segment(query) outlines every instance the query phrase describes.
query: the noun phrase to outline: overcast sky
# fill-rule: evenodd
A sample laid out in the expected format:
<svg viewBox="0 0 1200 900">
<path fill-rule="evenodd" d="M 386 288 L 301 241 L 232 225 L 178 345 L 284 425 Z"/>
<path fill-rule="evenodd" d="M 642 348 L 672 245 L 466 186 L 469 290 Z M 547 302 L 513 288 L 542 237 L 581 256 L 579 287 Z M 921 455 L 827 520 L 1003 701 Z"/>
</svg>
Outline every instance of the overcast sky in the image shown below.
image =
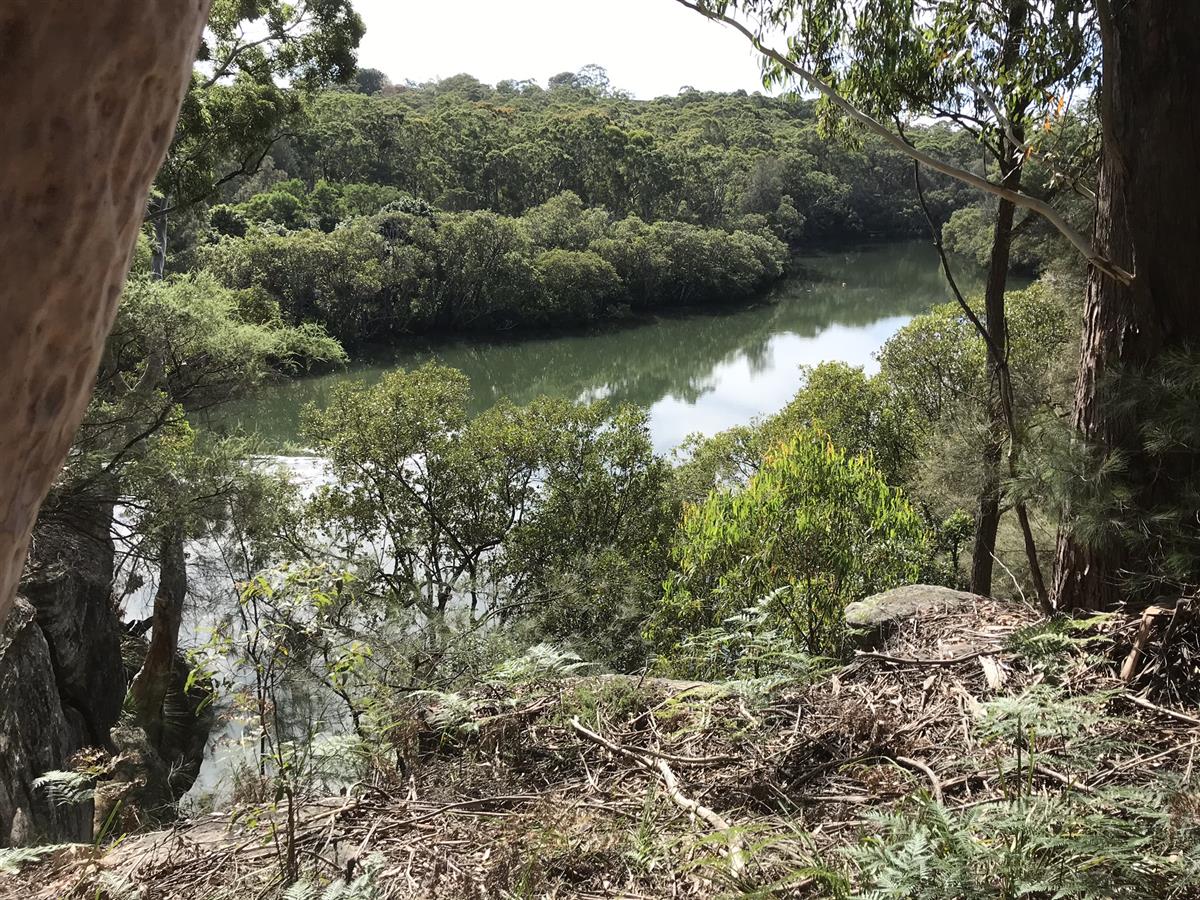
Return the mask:
<svg viewBox="0 0 1200 900">
<path fill-rule="evenodd" d="M 502 79 L 534 78 L 544 85 L 549 76 L 596 62 L 608 69 L 613 86 L 643 98 L 675 93 L 686 84 L 701 90 L 762 90 L 756 55 L 741 36 L 670 0 L 355 0 L 354 5 L 365 21 L 367 31 L 359 50 L 359 66 L 381 69 L 395 82 L 429 80 L 466 72 L 491 85 Z"/>
</svg>

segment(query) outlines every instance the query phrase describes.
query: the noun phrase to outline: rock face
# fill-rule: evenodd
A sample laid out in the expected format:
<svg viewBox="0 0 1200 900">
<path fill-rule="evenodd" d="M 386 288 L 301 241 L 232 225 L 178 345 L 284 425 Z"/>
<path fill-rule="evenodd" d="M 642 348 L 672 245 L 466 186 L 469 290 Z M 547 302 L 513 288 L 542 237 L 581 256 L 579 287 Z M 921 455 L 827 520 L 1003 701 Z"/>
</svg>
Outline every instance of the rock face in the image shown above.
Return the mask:
<svg viewBox="0 0 1200 900">
<path fill-rule="evenodd" d="M 126 686 L 122 663 L 119 620 L 110 603 L 114 551 L 106 527 L 43 529 L 37 536 L 23 591 L 29 596 L 19 600 L 0 640 L 0 846 L 40 842 L 91 840 L 92 805 L 50 806 L 32 787 L 33 780 L 47 771 L 71 768 L 71 756 L 84 747 L 110 748 L 109 731 L 120 716 Z"/>
<path fill-rule="evenodd" d="M 847 605 L 844 615 L 847 626 L 861 637 L 861 643 L 868 644 L 876 642 L 906 622 L 964 608 L 986 600 L 977 595 L 940 586 L 919 584 L 895 588 Z"/>
<path fill-rule="evenodd" d="M 110 604 L 114 554 L 107 526 L 81 532 L 65 529 L 38 533 L 21 594 L 34 606 L 38 625 L 46 638 L 63 707 L 76 730 L 79 745 L 105 746 L 109 730 L 120 715 L 126 687 L 121 651 L 121 625 Z"/>
<path fill-rule="evenodd" d="M 51 651 L 37 623 L 33 606 L 19 598 L 0 635 L 0 847 L 51 841 L 85 841 L 91 839 L 91 804 L 51 807 L 32 787 L 33 780 L 46 771 L 68 769 L 68 759 L 77 747 L 72 730 L 63 710 L 55 681 Z"/>
</svg>

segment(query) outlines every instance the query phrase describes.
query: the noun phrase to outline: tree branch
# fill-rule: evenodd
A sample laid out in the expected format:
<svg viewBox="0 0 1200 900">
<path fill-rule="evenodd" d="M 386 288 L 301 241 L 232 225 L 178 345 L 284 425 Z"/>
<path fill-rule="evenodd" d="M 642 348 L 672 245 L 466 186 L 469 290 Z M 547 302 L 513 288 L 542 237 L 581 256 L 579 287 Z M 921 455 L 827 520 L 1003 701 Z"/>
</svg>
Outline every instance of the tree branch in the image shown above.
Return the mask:
<svg viewBox="0 0 1200 900">
<path fill-rule="evenodd" d="M 966 170 L 945 162 L 910 145 L 874 118 L 856 107 L 820 77 L 766 44 L 740 21 L 702 5 L 703 0 L 676 0 L 682 5 L 710 19 L 730 26 L 742 34 L 758 51 L 810 85 L 851 118 L 928 168 L 1011 202 L 1015 205 L 1035 211 L 1045 218 L 1096 268 L 1125 285 L 1132 284 L 1134 276 L 1098 253 L 1087 238 L 1070 226 L 1056 209 L 1037 198 L 1005 188 Z"/>
</svg>

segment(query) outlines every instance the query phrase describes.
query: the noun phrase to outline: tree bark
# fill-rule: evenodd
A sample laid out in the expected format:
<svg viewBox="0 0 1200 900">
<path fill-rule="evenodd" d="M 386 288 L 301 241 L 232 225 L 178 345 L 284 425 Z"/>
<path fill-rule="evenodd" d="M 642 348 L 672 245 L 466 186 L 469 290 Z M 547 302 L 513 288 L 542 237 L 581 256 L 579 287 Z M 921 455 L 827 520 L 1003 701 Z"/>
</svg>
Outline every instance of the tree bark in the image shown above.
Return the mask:
<svg viewBox="0 0 1200 900">
<path fill-rule="evenodd" d="M 47 3 L 40 0 L 6 0 L 0 7 L 0 105 L 6 119 L 0 138 L 0 315 L 5 329 L 5 351 L 0 358 L 0 538 L 0 624 L 12 609 L 36 514 L 62 464 L 86 408 L 142 220 L 147 193 L 171 139 L 208 9 L 208 0 L 91 0 L 85 3 Z"/>
<path fill-rule="evenodd" d="M 1008 351 L 1005 298 L 1010 260 L 1015 207 L 1011 200 L 1001 196 L 995 223 L 985 294 L 985 314 L 987 333 L 989 427 L 983 454 L 984 482 L 978 507 L 972 557 L 971 592 L 990 597 L 1002 495 L 1000 466 L 1005 438 L 1015 442 L 1017 436 L 1012 433 L 1010 383 L 1005 383 Z M 1019 144 L 1025 139 L 1021 123 L 1027 103 L 1011 95 L 1002 103 L 1008 123 L 998 121 L 1002 187 L 1013 194 L 1020 191 L 1024 154 Z M 1006 72 L 1014 69 L 1021 53 L 1028 16 L 1028 0 L 1010 0 L 1000 65 Z"/>
<path fill-rule="evenodd" d="M 143 664 L 130 686 L 130 694 L 137 709 L 139 718 L 153 746 L 159 748 L 162 734 L 164 701 L 169 689 L 176 655 L 187 586 L 186 558 L 184 548 L 184 536 L 181 527 L 172 527 L 160 537 L 159 582 L 154 602 L 152 634 Z"/>
<path fill-rule="evenodd" d="M 1132 416 L 1122 416 L 1104 394 L 1105 376 L 1118 367 L 1146 365 L 1173 348 L 1200 347 L 1200 315 L 1195 300 L 1200 287 L 1200 75 L 1200 4 L 1175 0 L 1100 3 L 1104 63 L 1101 110 L 1104 139 L 1094 236 L 1096 251 L 1136 276 L 1129 286 L 1092 269 L 1085 299 L 1082 347 L 1072 416 L 1078 437 L 1105 454 L 1120 450 L 1132 454 L 1131 466 L 1140 466 L 1137 423 Z M 1071 536 L 1069 509 L 1056 546 L 1054 597 L 1058 610 L 1110 609 L 1122 601 L 1121 571 L 1137 571 L 1146 561 L 1130 558 L 1128 548 L 1087 546 Z"/>
</svg>

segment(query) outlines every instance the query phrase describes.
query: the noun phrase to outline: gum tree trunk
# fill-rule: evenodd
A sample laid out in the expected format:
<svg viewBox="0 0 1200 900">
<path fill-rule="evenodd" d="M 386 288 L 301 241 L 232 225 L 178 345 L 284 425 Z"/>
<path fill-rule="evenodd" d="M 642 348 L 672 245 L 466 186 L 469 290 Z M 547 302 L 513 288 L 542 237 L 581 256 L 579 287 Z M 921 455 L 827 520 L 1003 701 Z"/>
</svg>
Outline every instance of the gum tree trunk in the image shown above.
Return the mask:
<svg viewBox="0 0 1200 900">
<path fill-rule="evenodd" d="M 105 340 L 110 330 L 144 211 L 147 193 L 171 139 L 208 9 L 208 0 L 89 0 L 85 3 L 48 3 L 43 0 L 6 0 L 0 7 L 0 104 L 5 120 L 0 133 L 0 314 L 6 345 L 0 357 L 0 576 L 0 625 L 12 609 L 36 514 L 60 468 L 89 399 Z"/>
<path fill-rule="evenodd" d="M 1138 466 L 1137 421 L 1119 415 L 1103 394 L 1104 376 L 1116 366 L 1149 364 L 1167 350 L 1200 345 L 1200 126 L 1200 4 L 1175 0 L 1112 0 L 1100 6 L 1104 55 L 1102 114 L 1104 138 L 1094 242 L 1101 254 L 1136 275 L 1129 287 L 1093 269 L 1089 277 L 1084 314 L 1082 346 L 1072 420 L 1080 436 L 1105 452 L 1121 450 L 1135 454 L 1131 465 Z M 1054 598 L 1059 610 L 1110 609 L 1122 600 L 1121 572 L 1145 565 L 1120 547 L 1093 548 L 1076 541 L 1065 527 L 1060 530 L 1055 559 Z"/>
<path fill-rule="evenodd" d="M 1005 312 L 1005 296 L 1010 258 L 1015 205 L 1001 198 L 996 220 L 985 297 L 986 326 L 989 338 L 988 357 L 989 387 L 988 403 L 989 427 L 983 458 L 985 478 L 977 513 L 971 572 L 971 592 L 985 596 L 991 595 L 994 558 L 998 527 L 1001 515 L 1001 468 L 1002 450 L 1008 431 L 1000 383 L 1007 350 L 1007 328 Z M 1021 158 L 1018 150 L 1015 160 L 1006 140 L 1003 145 L 1011 154 L 1002 164 L 1004 171 L 1003 185 L 1013 190 L 1019 189 L 1021 178 Z"/>
<path fill-rule="evenodd" d="M 989 381 L 988 388 L 989 427 L 983 454 L 984 482 L 977 510 L 970 583 L 972 592 L 985 596 L 991 596 L 997 533 L 1002 510 L 1001 461 L 1005 439 L 1015 440 L 1015 435 L 1009 435 L 1011 410 L 1005 407 L 1012 399 L 1004 397 L 1007 360 L 1007 328 L 1005 298 L 1010 260 L 1015 207 L 1011 201 L 1001 197 L 995 222 L 985 297 Z M 1012 191 L 1020 190 L 1024 157 L 1022 148 L 1014 145 L 1006 135 L 1010 131 L 1015 139 L 1023 141 L 1022 120 L 1028 103 L 1011 95 L 1002 103 L 1010 128 L 1001 127 L 999 164 L 1003 186 Z M 1002 52 L 1002 66 L 1007 71 L 1014 69 L 1021 53 L 1029 12 L 1028 0 L 1010 0 Z"/>
</svg>

